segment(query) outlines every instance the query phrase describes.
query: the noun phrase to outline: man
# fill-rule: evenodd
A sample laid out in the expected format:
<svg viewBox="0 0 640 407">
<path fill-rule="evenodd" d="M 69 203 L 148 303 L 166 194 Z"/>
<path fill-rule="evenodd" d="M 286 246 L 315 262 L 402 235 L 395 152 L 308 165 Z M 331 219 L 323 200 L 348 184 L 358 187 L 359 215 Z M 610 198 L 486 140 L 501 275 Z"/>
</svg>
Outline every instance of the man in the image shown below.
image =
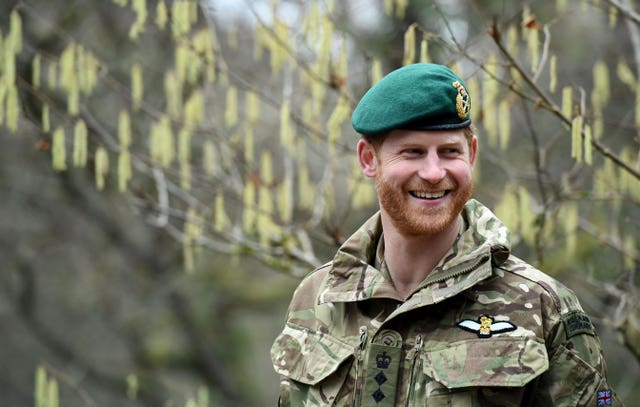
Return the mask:
<svg viewBox="0 0 640 407">
<path fill-rule="evenodd" d="M 471 198 L 473 168 L 477 158 L 478 141 L 471 128 L 470 97 L 462 79 L 448 68 L 437 64 L 415 64 L 395 70 L 372 87 L 363 97 L 352 115 L 352 126 L 362 136 L 357 145 L 358 160 L 365 176 L 375 179 L 381 209 L 344 243 L 331 262 L 318 268 L 301 282 L 293 297 L 284 329 L 272 347 L 273 366 L 281 376 L 280 406 L 581 406 L 622 405 L 605 380 L 605 365 L 597 335 L 571 290 L 509 253 L 508 231 L 490 210 Z"/>
</svg>

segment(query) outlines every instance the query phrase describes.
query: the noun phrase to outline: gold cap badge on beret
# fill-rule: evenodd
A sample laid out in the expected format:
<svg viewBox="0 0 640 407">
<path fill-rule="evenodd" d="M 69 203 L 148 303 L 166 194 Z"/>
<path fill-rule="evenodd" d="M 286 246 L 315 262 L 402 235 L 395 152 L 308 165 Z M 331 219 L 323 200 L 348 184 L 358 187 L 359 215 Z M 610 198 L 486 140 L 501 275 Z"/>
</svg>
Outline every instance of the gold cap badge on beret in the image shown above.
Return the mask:
<svg viewBox="0 0 640 407">
<path fill-rule="evenodd" d="M 457 114 L 460 119 L 466 119 L 469 114 L 470 108 L 470 102 L 468 93 L 459 81 L 453 81 L 452 86 L 457 89 L 456 104 L 456 110 Z"/>
</svg>

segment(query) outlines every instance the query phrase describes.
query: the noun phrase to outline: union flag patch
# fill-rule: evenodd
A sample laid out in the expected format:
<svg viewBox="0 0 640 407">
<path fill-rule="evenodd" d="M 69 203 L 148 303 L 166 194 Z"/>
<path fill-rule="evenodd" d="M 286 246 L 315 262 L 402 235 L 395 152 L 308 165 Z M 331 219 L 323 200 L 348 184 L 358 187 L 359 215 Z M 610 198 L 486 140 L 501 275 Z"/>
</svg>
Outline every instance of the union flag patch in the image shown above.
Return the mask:
<svg viewBox="0 0 640 407">
<path fill-rule="evenodd" d="M 597 396 L 597 406 L 607 406 L 612 405 L 612 394 L 611 390 L 605 390 L 601 391 L 598 391 Z"/>
</svg>

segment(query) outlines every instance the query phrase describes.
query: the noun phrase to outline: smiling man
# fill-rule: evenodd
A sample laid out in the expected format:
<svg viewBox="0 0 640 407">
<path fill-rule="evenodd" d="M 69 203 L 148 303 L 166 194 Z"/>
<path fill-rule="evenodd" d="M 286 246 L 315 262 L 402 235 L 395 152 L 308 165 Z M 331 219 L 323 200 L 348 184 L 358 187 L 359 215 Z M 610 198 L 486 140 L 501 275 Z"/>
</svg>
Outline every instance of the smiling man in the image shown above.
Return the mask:
<svg viewBox="0 0 640 407">
<path fill-rule="evenodd" d="M 375 180 L 381 209 L 341 246 L 332 261 L 313 271 L 302 281 L 293 296 L 284 328 L 271 349 L 274 368 L 282 376 L 279 406 L 592 406 L 621 404 L 605 379 L 605 365 L 597 334 L 574 294 L 560 283 L 509 253 L 509 231 L 491 211 L 472 198 L 472 173 L 478 150 L 478 140 L 471 126 L 470 97 L 462 79 L 445 66 L 433 64 L 413 64 L 391 72 L 365 94 L 352 115 L 352 125 L 361 136 L 356 148 L 363 174 Z"/>
</svg>

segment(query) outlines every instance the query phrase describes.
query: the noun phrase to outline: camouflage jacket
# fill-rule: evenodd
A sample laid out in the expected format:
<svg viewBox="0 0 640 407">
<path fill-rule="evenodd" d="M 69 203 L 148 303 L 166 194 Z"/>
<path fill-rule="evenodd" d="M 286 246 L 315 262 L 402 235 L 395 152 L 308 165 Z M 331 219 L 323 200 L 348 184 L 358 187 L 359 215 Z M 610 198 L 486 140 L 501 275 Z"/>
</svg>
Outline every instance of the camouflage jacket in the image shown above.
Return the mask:
<svg viewBox="0 0 640 407">
<path fill-rule="evenodd" d="M 273 345 L 271 352 L 274 368 L 281 376 L 279 406 L 440 406 L 461 407 L 484 406 L 576 406 L 622 405 L 605 380 L 605 365 L 598 337 L 574 294 L 557 281 L 509 253 L 508 230 L 489 210 L 472 199 L 463 210 L 464 227 L 457 241 L 415 292 L 404 302 L 398 297 L 382 260 L 383 242 L 379 214 L 375 215 L 344 243 L 331 262 L 317 269 L 303 280 L 295 292 L 288 313 L 284 329 Z"/>
</svg>

